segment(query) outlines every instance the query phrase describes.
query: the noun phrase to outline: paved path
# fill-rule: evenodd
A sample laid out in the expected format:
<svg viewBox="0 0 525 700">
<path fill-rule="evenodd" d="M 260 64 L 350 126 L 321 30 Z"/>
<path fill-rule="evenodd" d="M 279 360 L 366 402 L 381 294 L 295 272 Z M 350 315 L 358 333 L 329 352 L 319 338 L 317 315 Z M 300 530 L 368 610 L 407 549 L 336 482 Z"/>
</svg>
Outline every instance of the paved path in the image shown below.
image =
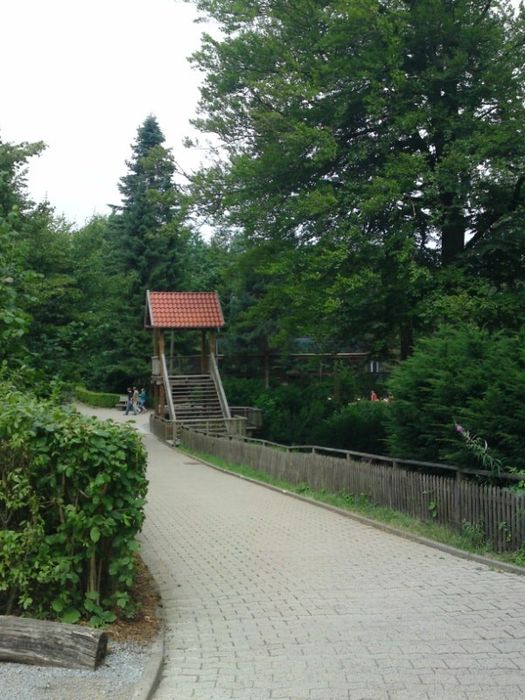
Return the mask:
<svg viewBox="0 0 525 700">
<path fill-rule="evenodd" d="M 155 700 L 278 700 L 383 700 L 439 699 L 499 700 L 525 698 L 525 578 L 491 569 L 385 533 L 342 516 L 213 470 L 145 435 L 150 457 L 150 489 L 146 523 L 143 534 L 143 554 L 161 589 L 167 617 L 166 662 Z"/>
</svg>

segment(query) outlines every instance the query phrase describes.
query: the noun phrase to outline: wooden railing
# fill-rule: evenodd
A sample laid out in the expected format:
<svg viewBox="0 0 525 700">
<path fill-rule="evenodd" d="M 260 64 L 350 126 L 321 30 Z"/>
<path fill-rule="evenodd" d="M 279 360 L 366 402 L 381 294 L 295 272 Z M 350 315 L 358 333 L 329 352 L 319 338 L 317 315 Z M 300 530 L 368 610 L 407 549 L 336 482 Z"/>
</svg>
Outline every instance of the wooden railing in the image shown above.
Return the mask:
<svg viewBox="0 0 525 700">
<path fill-rule="evenodd" d="M 183 356 L 179 355 L 173 356 L 166 356 L 168 369 L 170 375 L 181 374 L 199 374 L 203 373 L 202 364 L 202 359 L 201 355 L 189 355 Z"/>
<path fill-rule="evenodd" d="M 314 446 L 287 446 L 251 438 L 213 437 L 193 430 L 181 429 L 180 436 L 182 443 L 191 450 L 214 455 L 233 465 L 245 465 L 295 485 L 304 483 L 313 490 L 364 495 L 373 504 L 390 507 L 422 520 L 437 522 L 459 532 L 469 532 L 491 544 L 496 551 L 512 551 L 520 548 L 525 540 L 525 495 L 500 486 L 480 483 L 472 478 L 489 476 L 486 471 L 469 472 L 454 466 L 410 460 L 398 460 L 383 456 Z M 504 475 L 509 484 L 523 479 L 516 475 Z"/>
<path fill-rule="evenodd" d="M 176 418 L 175 411 L 173 401 L 171 385 L 168 371 L 166 361 L 165 355 L 163 353 L 160 357 L 160 363 L 165 395 L 166 403 L 168 407 L 169 415 L 171 420 L 175 422 Z"/>
<path fill-rule="evenodd" d="M 231 419 L 231 415 L 229 406 L 226 397 L 220 376 L 214 355 L 212 352 L 209 356 L 209 366 L 210 376 L 212 377 L 219 400 L 223 417 L 227 419 Z"/>
<path fill-rule="evenodd" d="M 230 411 L 232 415 L 246 418 L 247 423 L 247 427 L 251 428 L 260 429 L 263 424 L 263 414 L 261 409 L 255 407 L 245 406 L 230 406 Z"/>
<path fill-rule="evenodd" d="M 171 444 L 175 444 L 177 437 L 175 431 L 175 423 L 172 421 L 156 414 L 150 412 L 149 423 L 150 431 L 157 437 L 162 440 Z"/>
<path fill-rule="evenodd" d="M 185 429 L 206 435 L 236 437 L 242 438 L 246 433 L 246 419 L 241 417 L 228 418 L 206 419 L 201 418 L 184 420 L 176 423 L 177 436 L 180 437 L 181 431 Z"/>
</svg>

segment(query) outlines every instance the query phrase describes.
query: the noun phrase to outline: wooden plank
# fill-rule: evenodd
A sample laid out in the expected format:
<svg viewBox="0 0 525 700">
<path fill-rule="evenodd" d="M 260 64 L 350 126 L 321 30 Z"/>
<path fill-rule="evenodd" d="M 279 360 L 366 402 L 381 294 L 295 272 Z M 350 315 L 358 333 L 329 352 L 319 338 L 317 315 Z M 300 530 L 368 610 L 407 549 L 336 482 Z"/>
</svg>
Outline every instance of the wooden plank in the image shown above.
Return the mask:
<svg viewBox="0 0 525 700">
<path fill-rule="evenodd" d="M 11 616 L 0 616 L 0 660 L 27 664 L 63 667 L 68 668 L 95 669 L 104 658 L 107 650 L 107 634 L 103 631 L 83 626 Z"/>
</svg>

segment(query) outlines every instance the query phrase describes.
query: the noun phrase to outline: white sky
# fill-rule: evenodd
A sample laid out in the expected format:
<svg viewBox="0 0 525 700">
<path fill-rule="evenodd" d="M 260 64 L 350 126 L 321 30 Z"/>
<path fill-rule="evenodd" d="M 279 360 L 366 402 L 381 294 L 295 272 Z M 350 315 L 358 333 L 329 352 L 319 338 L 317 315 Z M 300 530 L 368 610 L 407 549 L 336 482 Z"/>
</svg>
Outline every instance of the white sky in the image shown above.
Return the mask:
<svg viewBox="0 0 525 700">
<path fill-rule="evenodd" d="M 95 213 L 108 213 L 107 204 L 120 202 L 117 183 L 127 170 L 125 162 L 130 156 L 137 129 L 149 113 L 154 114 L 178 162 L 186 169 L 195 168 L 205 152 L 188 150 L 182 146 L 183 137 L 195 135 L 188 120 L 195 114 L 201 74 L 188 64 L 187 57 L 199 47 L 201 34 L 207 27 L 193 23 L 197 13 L 192 5 L 176 0 L 0 0 L 0 63 L 2 70 L 0 89 L 0 137 L 4 142 L 43 141 L 49 146 L 43 155 L 30 161 L 28 192 L 37 202 L 47 198 L 58 213 L 81 225 Z"/>
<path fill-rule="evenodd" d="M 197 13 L 192 5 L 177 0 L 17 0 L 0 0 L 0 63 L 2 70 L 0 89 L 0 136 L 4 142 L 44 141 L 49 147 L 39 159 L 32 159 L 28 179 L 29 194 L 37 201 L 48 199 L 58 213 L 81 225 L 95 213 L 108 213 L 107 204 L 120 202 L 117 183 L 127 170 L 125 162 L 130 156 L 137 129 L 149 113 L 154 114 L 178 163 L 186 170 L 194 169 L 205 155 L 205 150 L 187 150 L 182 145 L 183 137 L 195 135 L 188 121 L 195 113 L 201 74 L 188 65 L 187 57 L 200 46 L 200 34 L 207 27 L 193 23 Z"/>
</svg>

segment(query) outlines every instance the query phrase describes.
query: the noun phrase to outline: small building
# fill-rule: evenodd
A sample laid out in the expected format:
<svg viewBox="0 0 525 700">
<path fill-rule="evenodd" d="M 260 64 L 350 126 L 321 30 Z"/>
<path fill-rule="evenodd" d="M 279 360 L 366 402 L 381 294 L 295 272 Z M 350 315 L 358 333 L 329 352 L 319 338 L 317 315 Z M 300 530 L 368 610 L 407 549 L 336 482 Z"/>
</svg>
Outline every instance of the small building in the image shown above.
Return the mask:
<svg viewBox="0 0 525 700">
<path fill-rule="evenodd" d="M 183 425 L 213 434 L 244 434 L 246 419 L 232 416 L 226 397 L 219 372 L 216 358 L 217 332 L 225 323 L 217 292 L 166 292 L 148 291 L 145 316 L 145 328 L 153 331 L 152 387 L 154 412 L 151 417 L 152 431 L 166 439 L 177 440 L 177 428 Z M 167 349 L 166 334 L 182 333 L 188 331 L 200 331 L 200 354 L 183 357 L 174 357 L 172 342 Z"/>
</svg>

